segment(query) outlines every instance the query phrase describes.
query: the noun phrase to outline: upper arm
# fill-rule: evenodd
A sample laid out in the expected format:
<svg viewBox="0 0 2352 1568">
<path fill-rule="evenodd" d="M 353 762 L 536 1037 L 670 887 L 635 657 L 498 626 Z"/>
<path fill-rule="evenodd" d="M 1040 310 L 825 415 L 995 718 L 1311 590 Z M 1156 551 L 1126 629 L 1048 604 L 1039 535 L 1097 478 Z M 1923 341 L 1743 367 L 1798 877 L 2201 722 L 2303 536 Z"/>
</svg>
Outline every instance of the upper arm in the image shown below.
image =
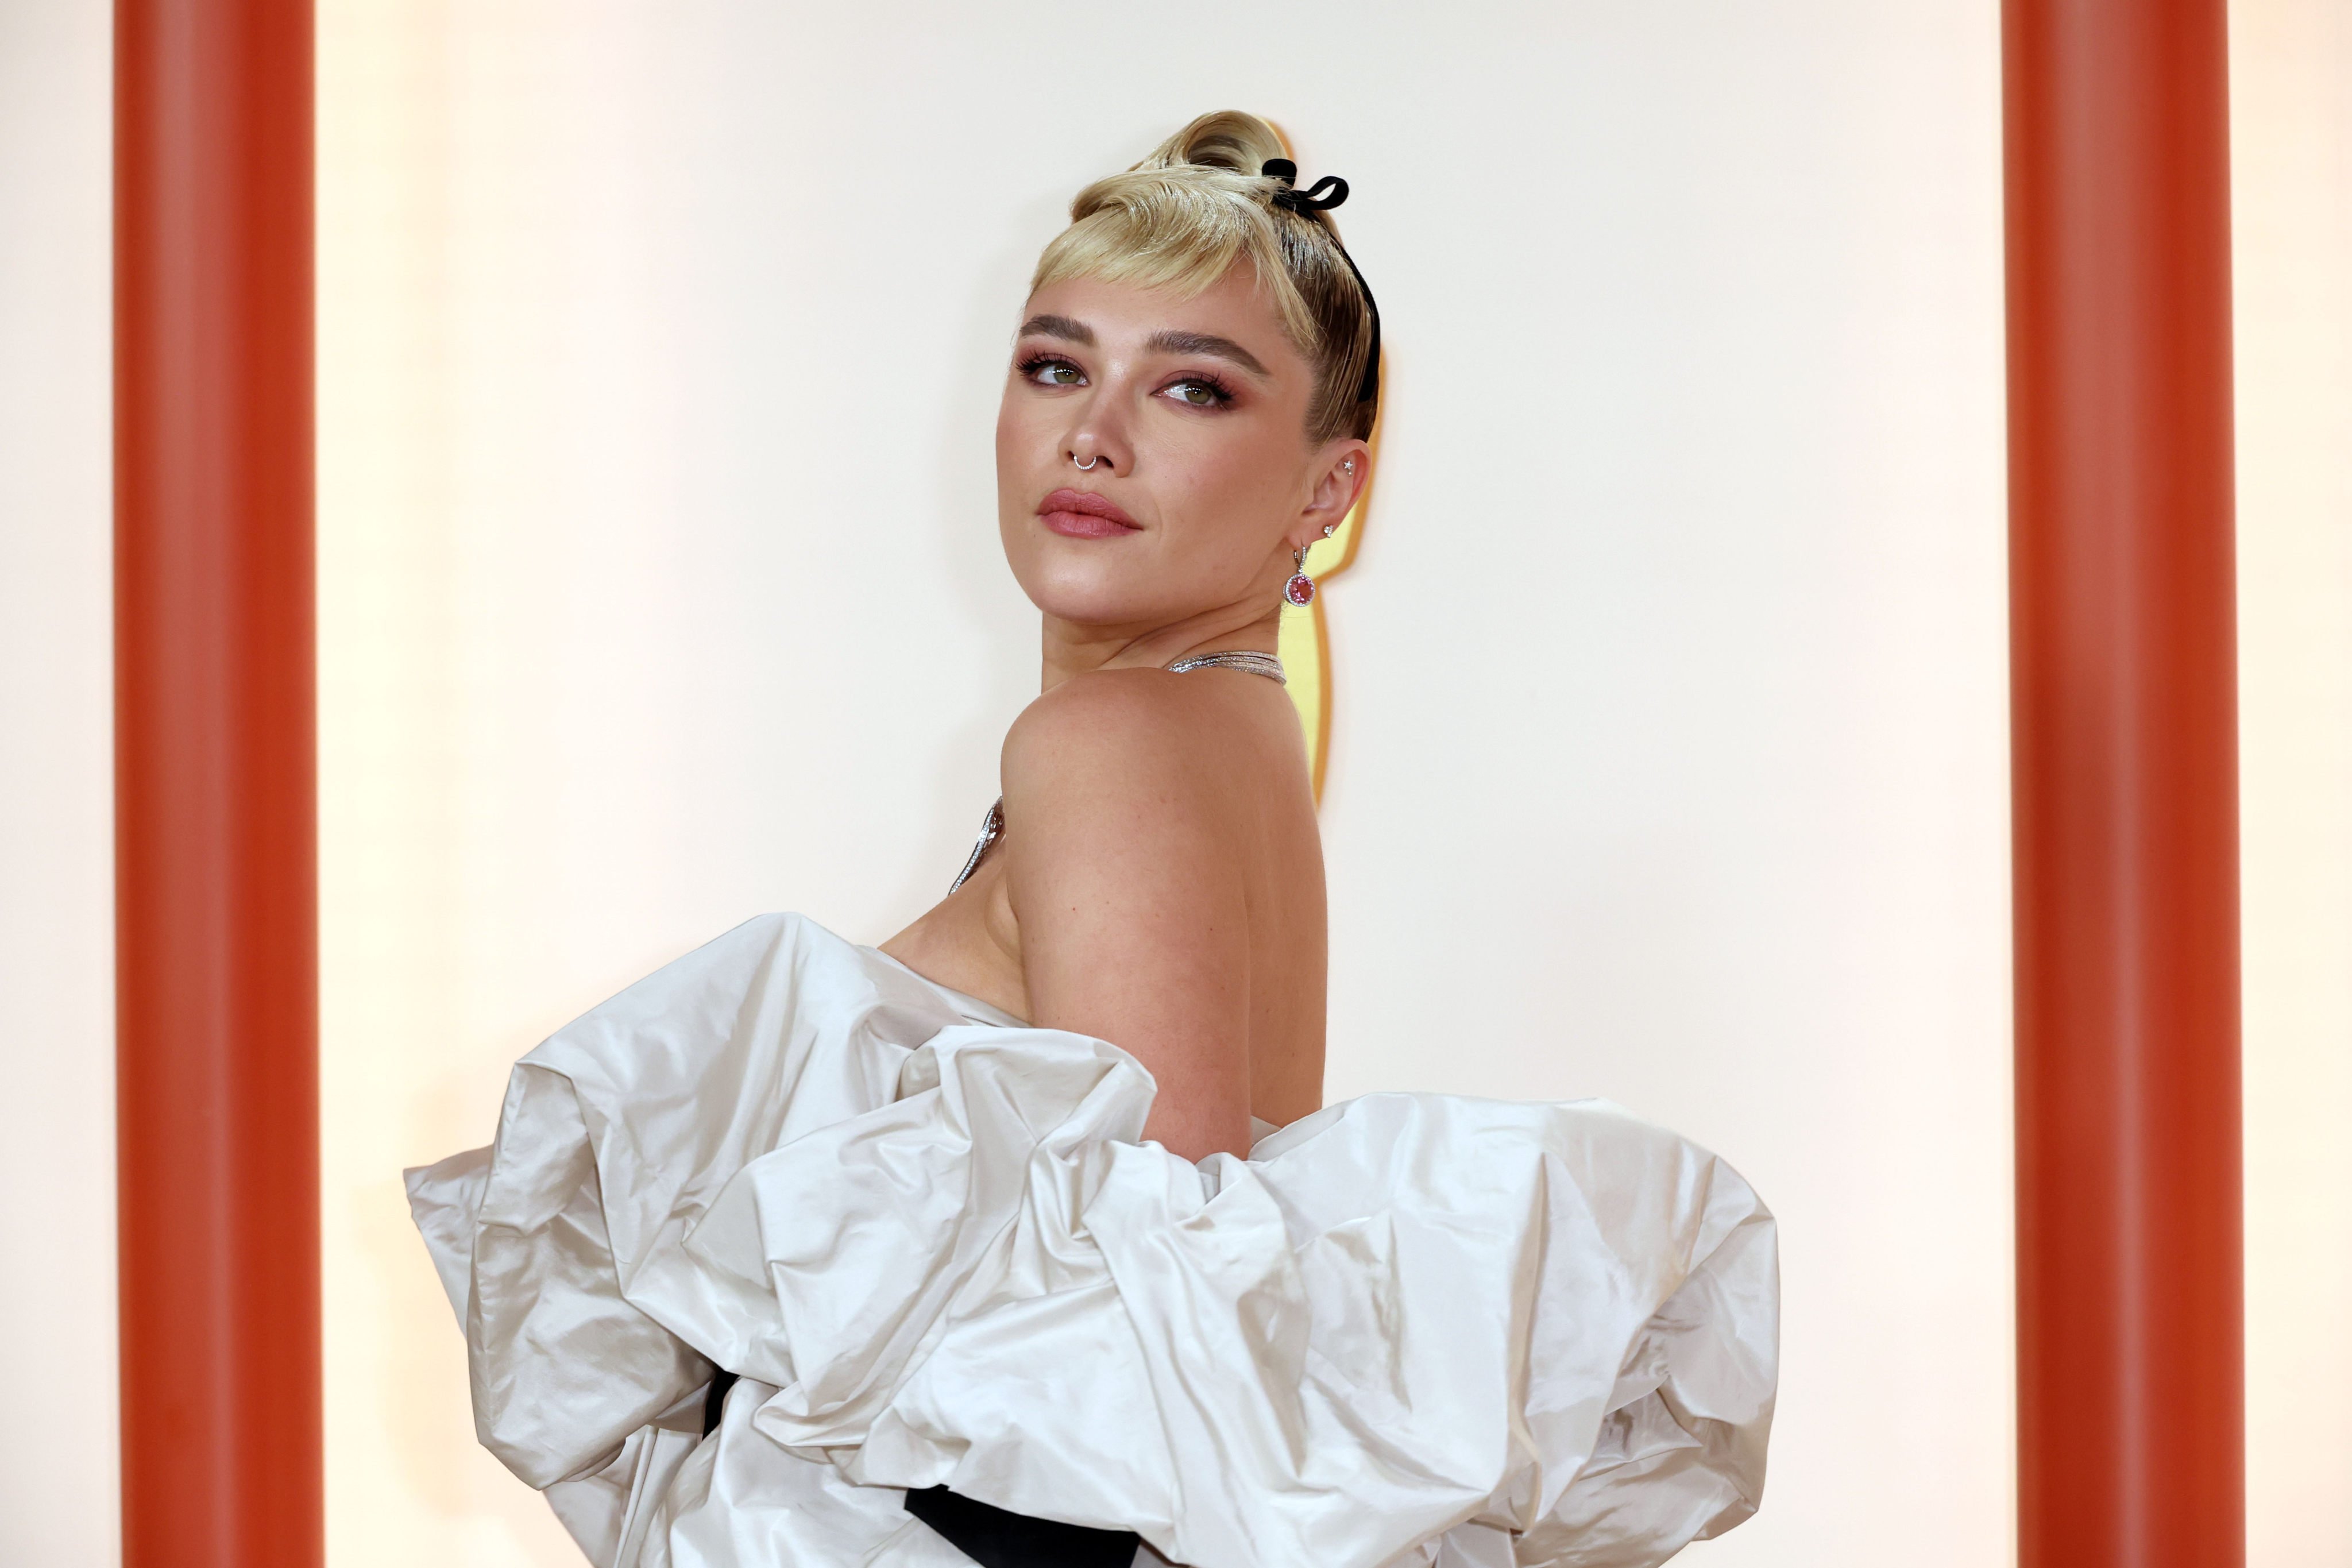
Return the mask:
<svg viewBox="0 0 2352 1568">
<path fill-rule="evenodd" d="M 1009 735 L 1004 756 L 1006 889 L 1016 919 L 1032 1022 L 1108 1040 L 1132 1054 L 1155 1076 L 1159 1091 L 1145 1133 L 1190 1159 L 1218 1151 L 1246 1152 L 1250 1125 L 1248 940 L 1242 848 L 1223 811 L 1213 747 L 1200 745 L 1181 695 L 1150 685 L 1151 671 L 1141 680 L 1080 678 L 1034 706 Z"/>
</svg>

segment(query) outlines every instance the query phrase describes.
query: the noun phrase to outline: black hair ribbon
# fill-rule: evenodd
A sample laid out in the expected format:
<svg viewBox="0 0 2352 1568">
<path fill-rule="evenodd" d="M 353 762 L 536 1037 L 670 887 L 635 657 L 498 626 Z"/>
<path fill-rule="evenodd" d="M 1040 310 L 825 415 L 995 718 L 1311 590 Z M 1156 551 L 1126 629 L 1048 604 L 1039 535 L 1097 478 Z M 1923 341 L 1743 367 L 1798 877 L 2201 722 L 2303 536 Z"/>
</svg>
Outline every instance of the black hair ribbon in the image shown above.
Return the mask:
<svg viewBox="0 0 2352 1568">
<path fill-rule="evenodd" d="M 1344 178 L 1328 174 L 1302 192 L 1295 187 L 1298 173 L 1295 163 L 1287 159 L 1272 159 L 1262 164 L 1261 175 L 1279 181 L 1284 186 L 1270 198 L 1274 205 L 1304 216 L 1330 211 L 1346 202 L 1350 188 Z M 1365 300 L 1371 325 L 1370 350 L 1357 400 L 1360 404 L 1378 398 L 1381 330 L 1378 305 L 1361 273 L 1346 248 L 1334 233 L 1333 243 L 1357 281 Z"/>
</svg>

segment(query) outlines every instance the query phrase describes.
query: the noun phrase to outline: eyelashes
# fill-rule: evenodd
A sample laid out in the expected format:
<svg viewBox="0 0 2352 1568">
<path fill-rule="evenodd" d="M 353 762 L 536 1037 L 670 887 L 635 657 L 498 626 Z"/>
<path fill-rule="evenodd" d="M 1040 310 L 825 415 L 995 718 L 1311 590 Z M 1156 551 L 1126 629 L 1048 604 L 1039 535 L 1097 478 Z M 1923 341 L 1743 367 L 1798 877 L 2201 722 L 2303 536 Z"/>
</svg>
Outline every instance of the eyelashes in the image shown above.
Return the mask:
<svg viewBox="0 0 2352 1568">
<path fill-rule="evenodd" d="M 1189 408 L 1209 412 L 1233 404 L 1235 395 L 1226 382 L 1209 373 L 1190 373 L 1171 381 L 1153 395 Z M 1086 373 L 1075 362 L 1056 354 L 1035 354 L 1016 363 L 1017 373 L 1025 380 L 1044 387 L 1065 387 L 1084 384 Z"/>
<path fill-rule="evenodd" d="M 1206 374 L 1191 374 L 1172 383 L 1161 390 L 1160 395 L 1168 395 L 1187 388 L 1194 389 L 1208 394 L 1208 401 L 1195 401 L 1189 397 L 1178 397 L 1174 400 L 1188 407 L 1205 408 L 1221 407 L 1234 402 L 1234 395 L 1229 387 L 1213 376 Z"/>
<path fill-rule="evenodd" d="M 1084 380 L 1083 372 L 1071 361 L 1055 355 L 1036 355 L 1024 360 L 1016 367 L 1024 378 L 1042 385 L 1052 386 L 1078 384 Z M 1058 373 L 1067 372 L 1068 379 L 1061 379 Z M 1048 372 L 1057 373 L 1049 377 Z"/>
</svg>

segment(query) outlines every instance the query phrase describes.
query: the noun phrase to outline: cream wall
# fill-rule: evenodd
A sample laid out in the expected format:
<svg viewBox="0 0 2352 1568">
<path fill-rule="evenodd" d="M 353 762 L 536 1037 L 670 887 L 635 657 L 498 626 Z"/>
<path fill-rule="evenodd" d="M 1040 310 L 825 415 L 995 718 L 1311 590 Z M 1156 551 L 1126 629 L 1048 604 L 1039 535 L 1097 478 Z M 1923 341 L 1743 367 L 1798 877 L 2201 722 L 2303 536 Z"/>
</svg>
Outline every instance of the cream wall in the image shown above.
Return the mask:
<svg viewBox="0 0 2352 1568">
<path fill-rule="evenodd" d="M 0 0 L 0 1564 L 97 1568 L 117 1562 L 116 1533 L 110 658 L 110 16 L 106 5 L 61 0 Z"/>
<path fill-rule="evenodd" d="M 1291 130 L 1305 170 L 1354 182 L 1345 227 L 1385 308 L 1392 390 L 1367 544 L 1329 595 L 1339 701 L 1325 816 L 1333 896 L 1332 1094 L 1384 1087 L 1617 1099 L 1721 1149 L 1783 1215 L 1786 1389 L 1763 1515 L 1694 1559 L 1729 1565 L 1998 1563 L 2011 1538 L 2010 1232 L 1998 39 L 1990 4 L 1267 5 L 1234 27 L 1180 26 L 1161 8 L 331 3 L 322 10 L 322 517 L 331 1532 L 338 1564 L 563 1563 L 568 1553 L 533 1500 L 470 1446 L 459 1341 L 402 1212 L 396 1170 L 488 1137 L 507 1063 L 544 1032 L 648 968 L 760 909 L 793 908 L 877 941 L 943 891 L 990 797 L 996 740 L 1034 684 L 1033 623 L 995 552 L 989 443 L 1002 353 L 1028 265 L 1074 189 L 1209 107 L 1255 107 Z"/>
<path fill-rule="evenodd" d="M 2352 1390 L 2352 10 L 2337 0 L 2240 0 L 2232 8 L 2245 1058 L 2250 1549 L 2256 1568 L 2352 1565 L 2352 1426 L 2343 1418 Z"/>
</svg>

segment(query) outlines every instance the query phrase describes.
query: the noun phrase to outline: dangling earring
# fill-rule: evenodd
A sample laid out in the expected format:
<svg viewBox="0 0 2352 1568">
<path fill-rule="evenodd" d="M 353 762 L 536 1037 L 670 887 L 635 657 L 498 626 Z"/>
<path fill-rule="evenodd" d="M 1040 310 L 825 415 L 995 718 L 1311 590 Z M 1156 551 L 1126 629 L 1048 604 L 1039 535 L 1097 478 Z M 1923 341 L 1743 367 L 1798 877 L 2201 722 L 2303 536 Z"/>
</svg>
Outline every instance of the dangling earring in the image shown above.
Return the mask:
<svg viewBox="0 0 2352 1568">
<path fill-rule="evenodd" d="M 1304 572 L 1304 558 L 1307 547 L 1301 546 L 1295 552 L 1295 572 L 1285 584 L 1283 591 L 1285 600 L 1292 605 L 1302 607 L 1308 605 L 1314 597 L 1317 587 L 1314 579 Z"/>
</svg>

